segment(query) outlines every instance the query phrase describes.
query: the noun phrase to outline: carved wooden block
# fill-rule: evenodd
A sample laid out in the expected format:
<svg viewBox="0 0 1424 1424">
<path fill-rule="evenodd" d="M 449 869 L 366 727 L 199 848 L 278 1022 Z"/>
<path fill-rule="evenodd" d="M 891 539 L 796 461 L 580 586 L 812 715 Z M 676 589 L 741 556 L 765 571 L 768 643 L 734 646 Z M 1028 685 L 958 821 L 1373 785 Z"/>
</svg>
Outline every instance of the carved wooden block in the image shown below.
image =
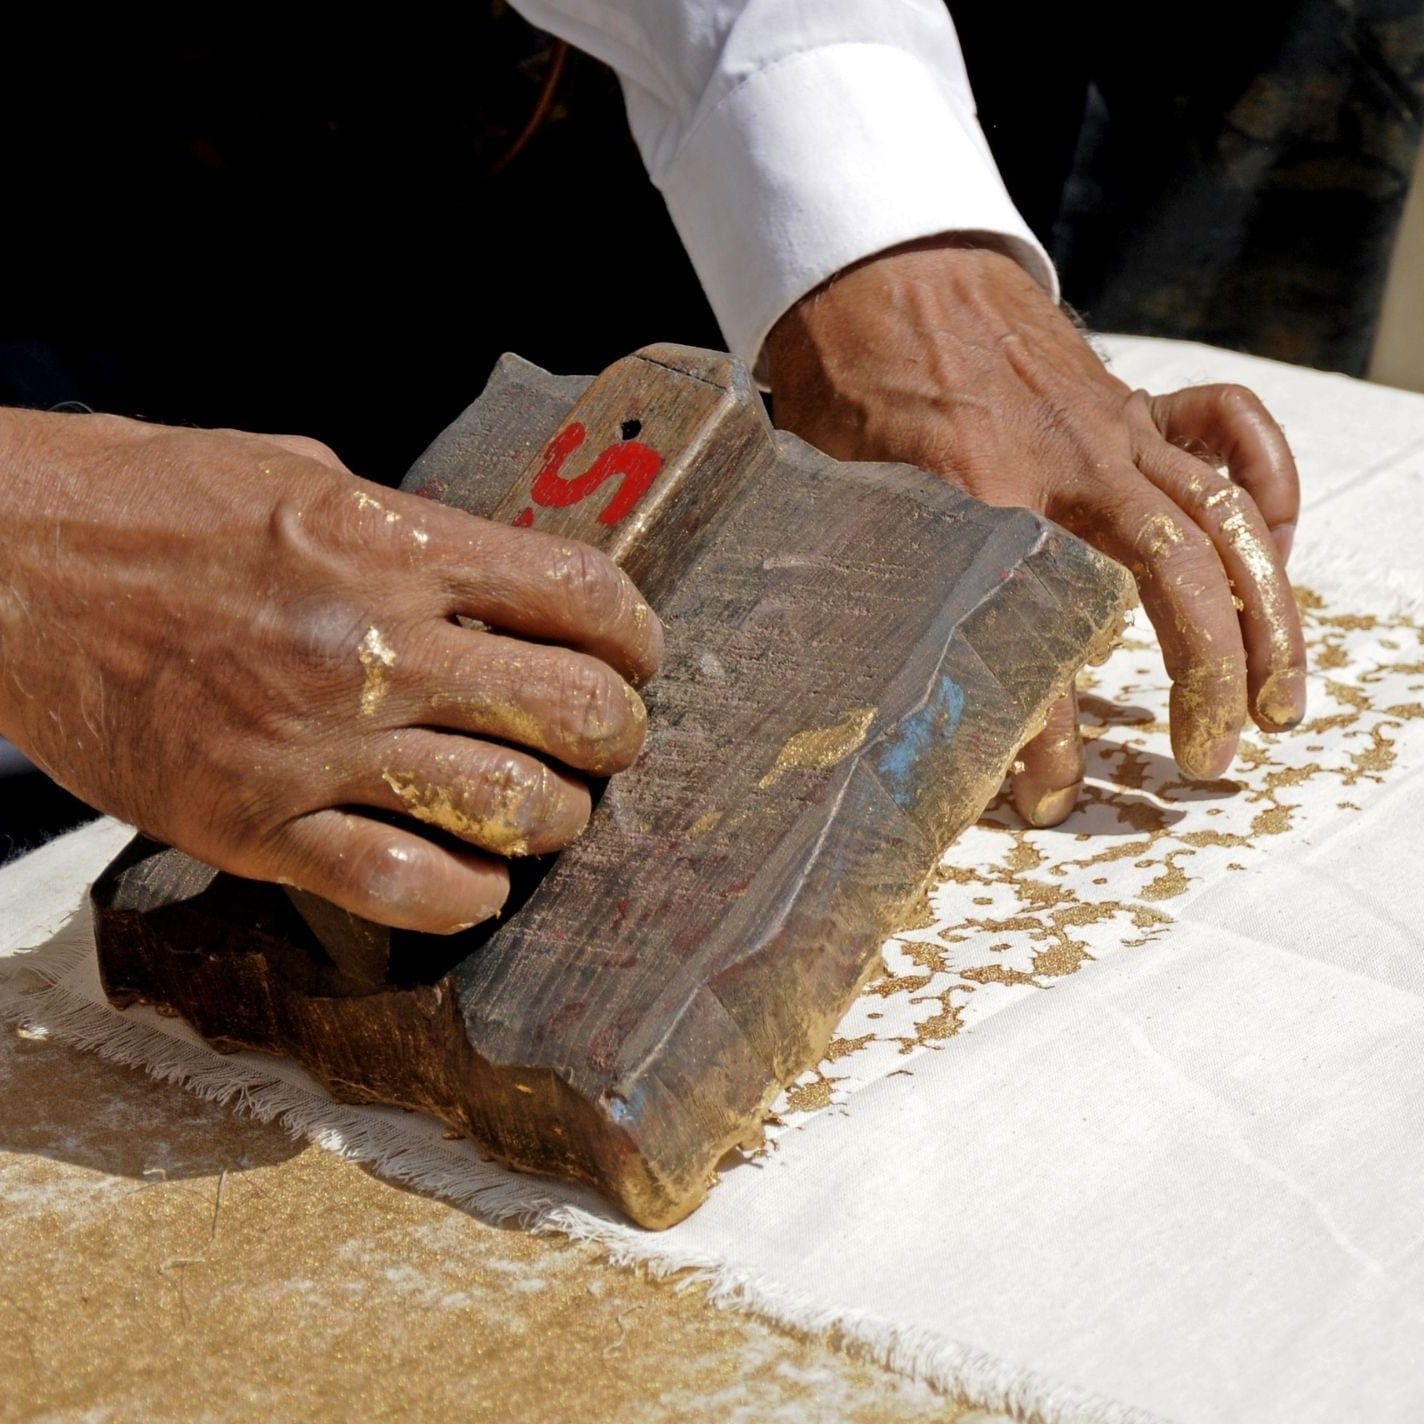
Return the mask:
<svg viewBox="0 0 1424 1424">
<path fill-rule="evenodd" d="M 293 1055 L 343 1099 L 401 1104 L 436 1114 L 518 1167 L 592 1183 L 645 1226 L 672 1224 L 701 1202 L 727 1149 L 755 1138 L 774 1094 L 818 1056 L 892 930 L 907 920 L 942 850 L 994 795 L 1012 758 L 1085 659 L 1105 652 L 1121 620 L 1130 583 L 1122 570 L 1038 516 L 987 507 L 911 467 L 838 463 L 768 426 L 743 370 L 725 356 L 661 346 L 625 359 L 594 382 L 554 378 L 510 356 L 482 396 L 417 462 L 404 487 L 475 512 L 587 539 L 609 550 L 637 580 L 667 626 L 667 659 L 647 694 L 650 736 L 638 765 L 608 783 L 584 837 L 549 863 L 524 862 L 511 914 L 450 941 L 378 930 L 305 898 L 224 876 L 150 842 L 136 842 L 95 887 L 101 968 L 111 999 L 169 1005 L 218 1046 L 248 1046 Z"/>
</svg>

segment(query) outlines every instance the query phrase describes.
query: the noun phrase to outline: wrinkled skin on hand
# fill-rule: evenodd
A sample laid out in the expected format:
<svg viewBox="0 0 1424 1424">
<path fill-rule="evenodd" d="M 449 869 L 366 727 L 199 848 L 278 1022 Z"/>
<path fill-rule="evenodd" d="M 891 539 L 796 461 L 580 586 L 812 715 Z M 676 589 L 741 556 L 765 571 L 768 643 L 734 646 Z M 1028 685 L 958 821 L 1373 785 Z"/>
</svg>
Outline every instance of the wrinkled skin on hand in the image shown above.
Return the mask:
<svg viewBox="0 0 1424 1424">
<path fill-rule="evenodd" d="M 1189 778 L 1215 779 L 1229 768 L 1247 715 L 1266 732 L 1290 728 L 1302 718 L 1305 704 L 1305 650 L 1292 593 L 1284 570 L 1300 506 L 1296 468 L 1282 432 L 1253 393 L 1237 386 L 1205 386 L 1157 396 L 1131 390 L 1109 373 L 1068 318 L 1014 260 L 993 248 L 943 239 L 902 247 L 847 270 L 789 311 L 771 332 L 766 346 L 778 422 L 837 458 L 904 461 L 935 471 L 989 504 L 1028 507 L 1051 518 L 1129 568 L 1161 642 L 1171 680 L 1171 743 L 1179 765 Z M 1034 825 L 1055 825 L 1073 810 L 1085 765 L 1072 693 L 1054 707 L 1043 733 L 1024 749 L 1012 791 L 1017 809 Z"/>
<path fill-rule="evenodd" d="M 308 888 L 355 912 L 398 927 L 445 933 L 496 914 L 508 891 L 506 856 L 556 850 L 579 833 L 591 810 L 584 774 L 603 776 L 629 766 L 644 740 L 645 712 L 634 687 L 655 672 L 663 643 L 659 623 L 624 574 L 588 546 L 499 525 L 356 479 L 325 446 L 300 438 L 164 428 L 111 417 L 0 411 L 5 478 L 0 491 L 0 730 L 61 783 L 91 803 L 222 869 Z M 438 826 L 458 839 L 426 838 L 419 823 Z"/>
</svg>

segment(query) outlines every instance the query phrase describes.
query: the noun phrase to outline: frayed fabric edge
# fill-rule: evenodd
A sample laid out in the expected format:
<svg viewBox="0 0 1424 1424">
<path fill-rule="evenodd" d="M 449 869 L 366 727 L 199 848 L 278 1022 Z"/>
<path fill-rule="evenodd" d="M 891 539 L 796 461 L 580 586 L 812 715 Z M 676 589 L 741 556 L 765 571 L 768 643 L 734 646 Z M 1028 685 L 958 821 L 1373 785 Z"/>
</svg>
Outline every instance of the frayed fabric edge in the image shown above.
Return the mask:
<svg viewBox="0 0 1424 1424">
<path fill-rule="evenodd" d="M 438 1141 L 423 1141 L 392 1112 L 392 1121 L 381 1121 L 370 1107 L 344 1105 L 264 1070 L 248 1057 L 220 1055 L 200 1043 L 189 1043 L 83 996 L 62 982 L 94 951 L 81 915 L 42 948 L 11 961 L 30 980 L 30 988 L 0 975 L 0 1018 L 186 1089 L 206 1101 L 225 1105 L 377 1172 L 492 1222 L 516 1222 L 533 1232 L 593 1245 L 615 1266 L 642 1268 L 657 1279 L 677 1278 L 676 1288 L 704 1287 L 708 1304 L 740 1311 L 920 1381 L 971 1408 L 999 1411 L 1024 1424 L 1171 1424 L 1162 1417 L 1063 1385 L 920 1329 L 900 1326 L 869 1313 L 825 1305 L 676 1243 L 665 1234 L 648 1233 L 594 1214 L 495 1164 L 441 1149 Z"/>
</svg>

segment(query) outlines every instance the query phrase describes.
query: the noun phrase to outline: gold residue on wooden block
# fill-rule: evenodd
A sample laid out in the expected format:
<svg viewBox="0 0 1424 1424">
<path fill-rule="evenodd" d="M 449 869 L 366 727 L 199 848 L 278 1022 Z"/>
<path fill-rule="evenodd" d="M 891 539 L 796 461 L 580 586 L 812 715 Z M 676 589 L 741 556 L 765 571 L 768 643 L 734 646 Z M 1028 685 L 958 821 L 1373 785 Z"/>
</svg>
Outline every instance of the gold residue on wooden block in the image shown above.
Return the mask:
<svg viewBox="0 0 1424 1424">
<path fill-rule="evenodd" d="M 862 745 L 877 711 L 874 707 L 850 710 L 841 721 L 829 727 L 810 729 L 795 734 L 783 745 L 772 768 L 757 784 L 764 790 L 774 785 L 793 769 L 828 770 L 838 764 Z"/>
<path fill-rule="evenodd" d="M 712 809 L 702 815 L 690 828 L 688 834 L 693 838 L 699 837 L 709 831 L 721 820 L 723 813 L 720 809 Z"/>
<path fill-rule="evenodd" d="M 358 658 L 364 670 L 364 676 L 360 707 L 362 716 L 373 716 L 388 691 L 387 671 L 396 665 L 396 654 L 377 627 L 373 626 L 367 630 L 358 647 Z"/>
</svg>

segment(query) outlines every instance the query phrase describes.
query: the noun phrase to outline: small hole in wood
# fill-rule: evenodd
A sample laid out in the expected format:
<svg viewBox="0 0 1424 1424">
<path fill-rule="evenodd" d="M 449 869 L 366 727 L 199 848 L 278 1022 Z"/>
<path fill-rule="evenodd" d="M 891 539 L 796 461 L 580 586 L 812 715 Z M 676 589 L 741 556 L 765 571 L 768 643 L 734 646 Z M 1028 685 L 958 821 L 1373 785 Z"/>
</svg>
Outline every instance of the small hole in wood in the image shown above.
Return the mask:
<svg viewBox="0 0 1424 1424">
<path fill-rule="evenodd" d="M 642 431 L 642 421 L 635 419 L 623 421 L 620 428 L 622 439 L 626 441 L 636 439 Z"/>
</svg>

